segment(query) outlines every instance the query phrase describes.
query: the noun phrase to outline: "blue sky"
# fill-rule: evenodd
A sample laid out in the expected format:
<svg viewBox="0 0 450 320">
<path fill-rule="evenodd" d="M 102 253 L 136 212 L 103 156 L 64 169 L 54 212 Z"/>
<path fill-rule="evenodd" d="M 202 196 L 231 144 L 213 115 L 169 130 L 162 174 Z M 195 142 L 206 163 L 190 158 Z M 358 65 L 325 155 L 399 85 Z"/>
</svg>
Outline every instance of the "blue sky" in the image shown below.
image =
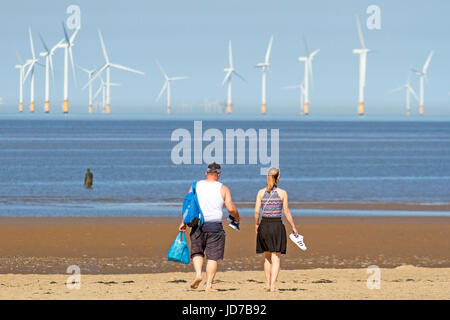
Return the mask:
<svg viewBox="0 0 450 320">
<path fill-rule="evenodd" d="M 223 101 L 226 97 L 226 88 L 221 86 L 227 61 L 227 42 L 232 39 L 235 68 L 247 79 L 247 84 L 237 78 L 233 79 L 234 112 L 243 114 L 260 113 L 260 71 L 253 66 L 263 60 L 270 35 L 275 35 L 271 59 L 272 70 L 268 80 L 268 114 L 299 114 L 299 93 L 294 90 L 283 90 L 282 87 L 300 83 L 303 77 L 303 65 L 296 59 L 304 54 L 302 35 L 306 36 L 310 49 L 322 49 L 313 62 L 314 76 L 310 110 L 312 115 L 354 115 L 357 111 L 358 58 L 351 50 L 360 47 L 355 22 L 355 14 L 360 14 L 366 46 L 376 51 L 368 55 L 366 94 L 366 115 L 404 115 L 405 96 L 403 91 L 389 95 L 388 91 L 403 84 L 411 67 L 421 68 L 429 52 L 434 49 L 435 55 L 429 69 L 429 79 L 425 92 L 425 113 L 431 116 L 450 116 L 450 40 L 450 4 L 446 1 L 364 1 L 360 0 L 334 1 L 234 1 L 179 0 L 155 1 L 40 1 L 2 1 L 0 13 L 0 95 L 4 103 L 0 108 L 1 112 L 16 112 L 18 96 L 18 71 L 13 67 L 17 62 L 16 51 L 26 60 L 30 54 L 27 30 L 31 26 L 37 51 L 42 51 L 38 33 L 52 46 L 63 37 L 61 23 L 67 19 L 66 8 L 73 3 L 81 7 L 81 29 L 73 51 L 76 63 L 85 67 L 100 66 L 104 62 L 96 28 L 101 28 L 111 61 L 144 71 L 146 75 L 142 76 L 121 71 L 112 71 L 112 81 L 120 82 L 123 86 L 112 88 L 112 113 L 143 113 L 164 114 L 165 100 L 155 101 L 164 80 L 154 60 L 158 59 L 170 76 L 190 76 L 189 80 L 175 82 L 172 89 L 173 110 L 180 113 L 182 104 L 193 105 L 193 111 L 202 111 L 204 99 Z M 70 110 L 74 113 L 87 113 L 87 91 L 80 91 L 87 80 L 85 73 L 77 71 L 78 87 L 70 80 Z M 51 94 L 52 112 L 61 113 L 63 53 L 60 49 L 54 57 L 56 78 L 55 89 Z M 365 26 L 368 5 L 378 5 L 381 9 L 381 30 L 368 30 Z M 39 68 L 36 77 L 36 109 L 42 110 L 44 95 L 44 68 Z M 29 101 L 29 83 L 25 87 L 25 108 Z M 413 77 L 413 86 L 418 92 L 418 79 Z M 418 106 L 413 101 L 413 114 L 417 114 Z"/>
</svg>

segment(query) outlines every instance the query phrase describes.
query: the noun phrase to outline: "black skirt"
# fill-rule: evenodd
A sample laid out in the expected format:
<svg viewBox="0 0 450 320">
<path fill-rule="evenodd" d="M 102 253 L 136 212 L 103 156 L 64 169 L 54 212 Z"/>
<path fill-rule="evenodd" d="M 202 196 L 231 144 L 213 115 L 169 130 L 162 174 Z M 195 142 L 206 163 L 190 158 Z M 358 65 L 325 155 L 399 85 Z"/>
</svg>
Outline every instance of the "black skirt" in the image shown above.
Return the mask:
<svg viewBox="0 0 450 320">
<path fill-rule="evenodd" d="M 281 218 L 262 218 L 261 222 L 258 228 L 257 236 L 256 253 L 273 252 L 279 252 L 282 254 L 286 254 L 286 247 L 287 239 L 285 227 L 282 222 Z"/>
</svg>

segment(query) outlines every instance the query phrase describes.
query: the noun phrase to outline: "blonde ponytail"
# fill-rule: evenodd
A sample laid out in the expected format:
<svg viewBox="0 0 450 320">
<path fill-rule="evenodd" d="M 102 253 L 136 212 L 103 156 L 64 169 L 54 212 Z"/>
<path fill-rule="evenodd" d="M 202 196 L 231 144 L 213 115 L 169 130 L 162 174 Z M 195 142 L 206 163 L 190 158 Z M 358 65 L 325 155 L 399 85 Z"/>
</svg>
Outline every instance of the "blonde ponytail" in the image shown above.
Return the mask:
<svg viewBox="0 0 450 320">
<path fill-rule="evenodd" d="M 268 173 L 267 178 L 266 188 L 268 192 L 272 192 L 272 190 L 276 187 L 277 187 L 279 181 L 280 173 L 279 169 L 273 168 L 271 168 Z"/>
</svg>

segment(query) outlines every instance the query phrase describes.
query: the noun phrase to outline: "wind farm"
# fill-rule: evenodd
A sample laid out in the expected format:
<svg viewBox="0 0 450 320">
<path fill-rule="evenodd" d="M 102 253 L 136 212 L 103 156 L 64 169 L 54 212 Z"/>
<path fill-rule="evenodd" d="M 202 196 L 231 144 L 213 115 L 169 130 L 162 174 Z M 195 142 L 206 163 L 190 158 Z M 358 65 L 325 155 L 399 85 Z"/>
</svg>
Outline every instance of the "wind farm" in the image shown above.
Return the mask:
<svg viewBox="0 0 450 320">
<path fill-rule="evenodd" d="M 19 113 L 23 113 L 24 95 L 25 85 L 29 85 L 29 113 L 35 113 L 35 89 L 36 81 L 40 82 L 40 77 L 36 80 L 36 76 L 41 71 L 39 67 L 44 66 L 43 82 L 44 92 L 44 113 L 50 113 L 50 104 L 52 91 L 50 81 L 55 87 L 55 81 L 62 84 L 62 114 L 69 114 L 69 73 L 72 73 L 73 85 L 77 88 L 77 80 L 76 69 L 83 71 L 87 76 L 87 80 L 82 87 L 82 93 L 86 88 L 87 114 L 95 113 L 94 106 L 95 99 L 93 89 L 94 82 L 104 77 L 99 87 L 104 97 L 102 101 L 102 113 L 107 114 L 111 113 L 111 70 L 120 70 L 145 76 L 143 71 L 111 62 L 106 47 L 101 30 L 98 28 L 97 32 L 102 55 L 104 60 L 100 68 L 84 68 L 75 63 L 73 50 L 81 28 L 74 28 L 71 34 L 63 22 L 62 26 L 63 38 L 49 47 L 46 39 L 39 33 L 40 42 L 43 49 L 37 57 L 31 27 L 28 30 L 28 34 L 31 57 L 24 62 L 19 60 L 15 67 L 19 72 Z M 300 84 L 288 87 L 298 89 L 300 94 L 300 115 L 307 116 L 311 113 L 311 95 L 313 84 L 313 63 L 321 49 L 310 50 L 305 36 L 302 37 L 305 54 L 296 59 L 303 64 L 303 72 L 297 74 Z M 366 114 L 366 106 L 365 95 L 367 76 L 367 56 L 372 50 L 367 47 L 359 15 L 355 15 L 357 32 L 360 48 L 352 50 L 353 54 L 357 55 L 359 59 L 357 80 L 358 86 L 358 102 L 357 115 L 362 116 Z M 255 64 L 255 68 L 261 71 L 260 76 L 260 114 L 264 115 L 268 113 L 267 94 L 268 96 L 267 83 L 272 70 L 271 54 L 273 46 L 274 35 L 271 34 L 265 52 L 263 61 Z M 227 52 L 228 64 L 224 69 L 225 75 L 221 86 L 226 88 L 226 101 L 223 113 L 232 114 L 234 102 L 232 91 L 232 85 L 235 77 L 247 83 L 247 81 L 236 68 L 233 55 L 232 42 L 229 39 Z M 187 77 L 169 77 L 161 65 L 157 62 L 159 71 L 163 74 L 165 81 L 155 101 L 159 101 L 164 93 L 166 94 L 166 105 L 165 112 L 168 116 L 173 113 L 172 85 L 174 81 L 187 79 Z M 434 54 L 434 49 L 429 54 L 422 68 L 412 70 L 419 80 L 419 115 L 424 115 L 424 102 L 425 86 L 428 80 L 429 67 Z M 407 99 L 406 104 L 406 115 L 411 115 L 411 95 L 416 96 L 411 79 L 408 78 L 408 82 L 401 88 L 406 90 Z M 63 52 L 62 82 L 57 81 L 58 77 L 55 73 L 54 57 L 59 51 Z M 242 89 L 254 102 L 256 97 L 253 93 L 249 96 L 250 91 Z M 324 91 L 318 91 L 314 94 L 320 97 L 324 95 Z M 274 115 L 278 112 L 272 108 L 269 113 Z M 39 61 L 39 56 L 45 60 Z M 145 100 L 148 104 L 151 100 Z"/>
</svg>

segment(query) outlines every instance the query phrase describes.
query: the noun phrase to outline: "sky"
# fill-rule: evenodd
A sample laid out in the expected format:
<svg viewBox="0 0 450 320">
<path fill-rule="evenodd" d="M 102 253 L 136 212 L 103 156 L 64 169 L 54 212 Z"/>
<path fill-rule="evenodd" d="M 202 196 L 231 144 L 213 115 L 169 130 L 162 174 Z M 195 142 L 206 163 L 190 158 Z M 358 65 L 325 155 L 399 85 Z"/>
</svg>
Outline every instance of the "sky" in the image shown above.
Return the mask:
<svg viewBox="0 0 450 320">
<path fill-rule="evenodd" d="M 129 1 L 78 1 L 50 0 L 30 1 L 19 0 L 0 3 L 0 96 L 3 102 L 0 106 L 1 113 L 17 113 L 19 81 L 16 52 L 25 60 L 31 57 L 27 29 L 32 28 L 36 52 L 44 51 L 38 36 L 39 32 L 50 47 L 63 38 L 62 25 L 70 16 L 65 12 L 70 5 L 78 5 L 81 10 L 81 28 L 73 49 L 75 63 L 86 68 L 103 65 L 104 61 L 98 36 L 97 29 L 101 28 L 110 61 L 146 72 L 144 76 L 116 70 L 111 71 L 112 81 L 122 85 L 111 89 L 111 109 L 113 113 L 146 113 L 163 115 L 165 111 L 165 97 L 157 102 L 156 98 L 165 80 L 155 62 L 156 58 L 170 76 L 189 76 L 187 80 L 174 82 L 172 88 L 172 108 L 174 113 L 204 112 L 204 100 L 223 102 L 226 98 L 226 89 L 222 84 L 228 62 L 228 40 L 232 41 L 235 68 L 247 80 L 233 79 L 233 112 L 239 114 L 259 114 L 261 106 L 261 71 L 254 66 L 263 60 L 270 36 L 274 37 L 267 88 L 268 115 L 297 115 L 299 111 L 299 91 L 282 89 L 283 87 L 302 83 L 304 66 L 297 58 L 305 54 L 302 36 L 307 39 L 310 50 L 321 49 L 313 61 L 313 84 L 310 95 L 310 115 L 352 115 L 357 113 L 359 57 L 351 52 L 360 47 L 355 20 L 355 14 L 361 18 L 366 46 L 374 51 L 368 54 L 366 90 L 366 115 L 400 116 L 405 114 L 405 92 L 388 93 L 406 82 L 410 68 L 422 68 L 430 51 L 435 50 L 425 90 L 425 112 L 427 116 L 450 116 L 450 18 L 450 2 L 439 0 L 422 1 L 352 0 L 285 1 L 251 0 L 208 1 L 204 0 Z M 87 75 L 77 69 L 77 85 L 69 78 L 70 113 L 87 113 L 88 92 L 81 89 L 87 81 Z M 51 112 L 60 114 L 62 109 L 63 50 L 58 50 L 54 56 L 55 84 L 51 88 Z M 378 5 L 381 11 L 381 30 L 368 30 L 366 8 L 371 5 Z M 36 74 L 36 110 L 42 113 L 44 100 L 44 68 L 38 67 Z M 25 85 L 25 110 L 29 103 L 29 81 Z M 412 76 L 412 86 L 418 92 L 418 77 Z M 418 114 L 418 103 L 412 101 L 412 115 Z M 95 91 L 100 83 L 94 83 Z"/>
</svg>

